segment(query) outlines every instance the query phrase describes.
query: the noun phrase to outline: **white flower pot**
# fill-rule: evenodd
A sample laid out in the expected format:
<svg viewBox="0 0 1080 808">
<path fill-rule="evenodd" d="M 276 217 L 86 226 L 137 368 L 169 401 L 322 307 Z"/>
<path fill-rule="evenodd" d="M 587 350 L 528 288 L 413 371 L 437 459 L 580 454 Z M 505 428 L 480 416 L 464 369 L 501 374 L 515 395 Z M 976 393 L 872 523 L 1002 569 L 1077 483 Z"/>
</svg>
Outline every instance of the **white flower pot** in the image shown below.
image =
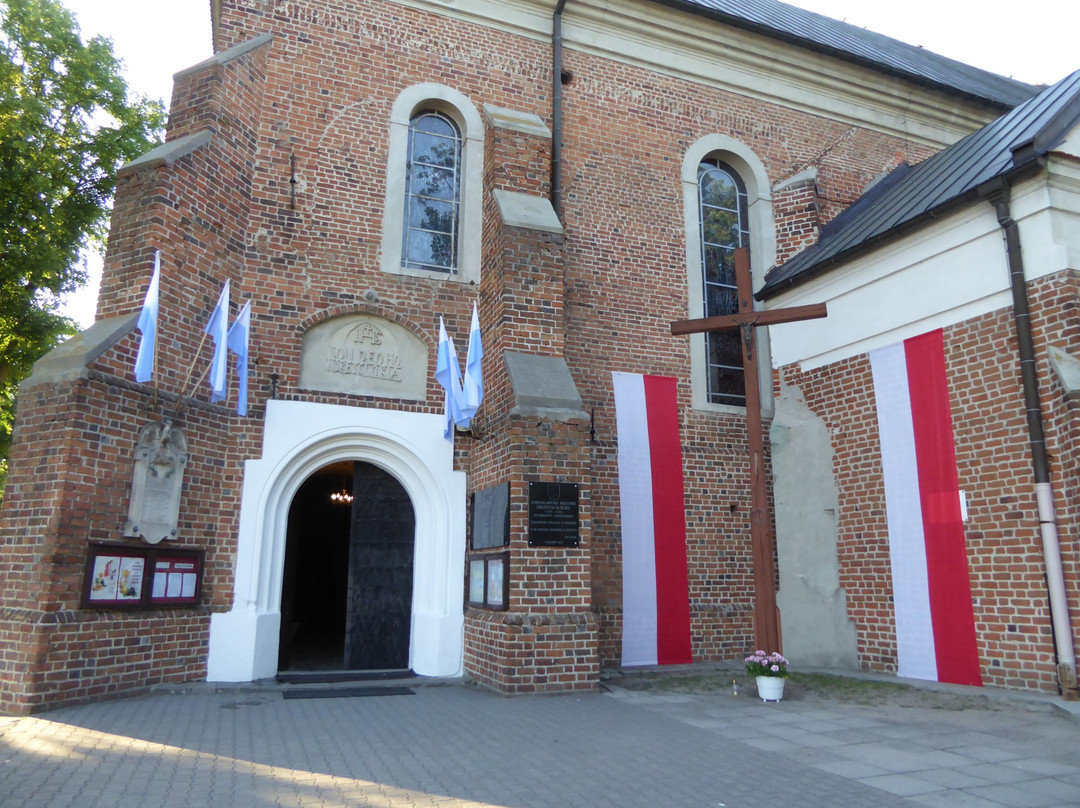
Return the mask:
<svg viewBox="0 0 1080 808">
<path fill-rule="evenodd" d="M 783 698 L 784 688 L 786 680 L 784 677 L 757 676 L 756 681 L 759 697 L 764 701 L 779 701 Z"/>
</svg>

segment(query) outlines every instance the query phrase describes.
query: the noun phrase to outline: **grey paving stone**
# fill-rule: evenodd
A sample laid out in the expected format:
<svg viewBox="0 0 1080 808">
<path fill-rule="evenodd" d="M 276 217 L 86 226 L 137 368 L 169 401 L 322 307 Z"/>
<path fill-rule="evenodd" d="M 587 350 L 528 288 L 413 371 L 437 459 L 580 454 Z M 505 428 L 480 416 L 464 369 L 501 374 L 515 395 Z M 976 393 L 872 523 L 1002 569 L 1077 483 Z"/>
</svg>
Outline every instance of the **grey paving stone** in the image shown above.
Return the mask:
<svg viewBox="0 0 1080 808">
<path fill-rule="evenodd" d="M 1080 773 L 1078 766 L 1059 762 L 1055 760 L 1051 760 L 1036 758 L 1010 759 L 1006 765 L 1028 772 L 1041 775 L 1056 776 Z"/>
<path fill-rule="evenodd" d="M 908 798 L 910 802 L 930 808 L 1001 808 L 1001 803 L 991 801 L 969 793 L 950 789 L 946 791 L 941 791 L 918 795 L 914 795 Z"/>
<path fill-rule="evenodd" d="M 943 790 L 942 786 L 911 775 L 895 774 L 887 774 L 878 776 L 859 778 L 859 782 L 899 796 L 908 796 Z"/>
<path fill-rule="evenodd" d="M 1034 774 L 1011 767 L 1004 763 L 985 763 L 969 766 L 959 767 L 957 771 L 985 779 L 994 784 L 1005 784 L 1022 782 L 1034 779 Z"/>
<path fill-rule="evenodd" d="M 990 800 L 997 805 L 1009 808 L 1049 808 L 1049 806 L 1071 806 L 1080 805 L 1080 792 L 1059 782 L 1043 783 L 1035 786 L 1036 781 L 1030 781 L 1020 784 L 1008 784 L 967 789 L 970 794 Z"/>
<path fill-rule="evenodd" d="M 841 760 L 819 764 L 815 764 L 814 768 L 847 778 L 858 779 L 887 775 L 889 772 L 866 763 L 848 760 Z"/>
<path fill-rule="evenodd" d="M 987 762 L 997 762 L 1014 759 L 1028 755 L 1023 746 L 1014 746 L 1010 748 L 994 745 L 977 745 L 973 746 L 956 746 L 952 751 L 967 757 Z"/>
<path fill-rule="evenodd" d="M 9 808 L 106 804 L 80 796 L 71 787 L 105 775 L 143 784 L 116 803 L 192 808 L 202 804 L 235 808 L 318 805 L 429 808 L 604 808 L 686 808 L 780 804 L 809 808 L 910 808 L 914 805 L 957 808 L 1008 808 L 1018 798 L 1012 791 L 1036 783 L 1029 800 L 1050 795 L 1063 807 L 1077 786 L 1080 734 L 1075 723 L 1046 716 L 973 710 L 958 714 L 840 705 L 826 707 L 793 701 L 765 705 L 749 697 L 627 694 L 507 699 L 466 687 L 424 688 L 409 698 L 284 700 L 276 692 L 166 694 L 57 711 L 40 717 L 0 721 L 0 805 Z M 979 766 L 995 770 L 1009 760 L 1025 762 L 1012 775 L 1025 778 L 1011 786 L 979 774 Z"/>
</svg>

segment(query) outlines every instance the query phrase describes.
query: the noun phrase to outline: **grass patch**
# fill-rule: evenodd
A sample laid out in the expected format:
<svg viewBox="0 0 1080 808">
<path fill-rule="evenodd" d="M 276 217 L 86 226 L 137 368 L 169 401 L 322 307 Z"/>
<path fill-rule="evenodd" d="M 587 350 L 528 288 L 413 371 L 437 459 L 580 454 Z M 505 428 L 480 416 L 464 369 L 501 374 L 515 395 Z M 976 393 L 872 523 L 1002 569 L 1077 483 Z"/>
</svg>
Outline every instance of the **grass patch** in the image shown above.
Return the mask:
<svg viewBox="0 0 1080 808">
<path fill-rule="evenodd" d="M 970 695 L 929 690 L 902 683 L 829 674 L 791 672 L 785 686 L 784 700 L 876 706 L 914 707 L 944 710 L 987 709 L 1010 709 L 1010 705 L 999 703 L 980 695 Z M 713 670 L 631 672 L 612 679 L 611 684 L 630 690 L 698 695 L 731 694 L 733 679 L 737 684 L 740 697 L 758 698 L 754 678 L 742 671 L 718 668 Z"/>
</svg>

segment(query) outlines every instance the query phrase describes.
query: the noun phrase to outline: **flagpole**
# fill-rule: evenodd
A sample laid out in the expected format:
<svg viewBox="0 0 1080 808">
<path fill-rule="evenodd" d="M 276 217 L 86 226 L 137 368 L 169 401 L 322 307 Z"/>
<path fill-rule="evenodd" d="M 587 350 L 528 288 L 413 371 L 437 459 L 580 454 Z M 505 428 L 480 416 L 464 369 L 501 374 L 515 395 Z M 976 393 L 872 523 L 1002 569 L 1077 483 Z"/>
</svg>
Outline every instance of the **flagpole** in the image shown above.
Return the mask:
<svg viewBox="0 0 1080 808">
<path fill-rule="evenodd" d="M 153 391 L 153 405 L 156 410 L 159 405 L 159 388 L 157 372 L 157 356 L 158 334 L 161 325 L 160 310 L 160 249 L 155 251 L 155 268 L 158 272 L 158 309 L 159 315 L 156 319 L 153 340 L 152 371 L 152 379 L 154 380 Z"/>
<path fill-rule="evenodd" d="M 180 387 L 181 391 L 181 398 L 190 397 L 190 393 L 183 392 L 187 387 L 192 375 L 199 356 L 209 334 L 204 331 L 202 337 L 194 355 L 194 358 L 188 370 L 184 381 Z M 195 385 L 199 384 L 200 378 L 191 389 L 193 390 Z M 203 377 L 204 378 L 209 369 L 209 365 L 206 372 L 204 372 Z"/>
</svg>

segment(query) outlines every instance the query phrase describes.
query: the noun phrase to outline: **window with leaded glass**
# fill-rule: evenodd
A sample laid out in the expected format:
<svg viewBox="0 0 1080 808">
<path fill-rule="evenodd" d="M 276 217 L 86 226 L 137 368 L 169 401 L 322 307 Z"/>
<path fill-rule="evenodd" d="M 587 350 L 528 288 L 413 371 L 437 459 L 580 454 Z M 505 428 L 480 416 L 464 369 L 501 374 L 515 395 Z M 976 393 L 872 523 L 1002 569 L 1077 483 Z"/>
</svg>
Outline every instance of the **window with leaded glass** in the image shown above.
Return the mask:
<svg viewBox="0 0 1080 808">
<path fill-rule="evenodd" d="M 734 260 L 735 248 L 748 245 L 748 202 L 744 185 L 737 173 L 720 160 L 710 158 L 701 162 L 698 169 L 698 181 L 704 300 L 704 316 L 709 317 L 735 313 L 738 309 Z M 707 392 L 709 403 L 745 406 L 745 397 L 740 336 L 737 330 L 706 334 Z"/>
<path fill-rule="evenodd" d="M 402 266 L 414 269 L 454 272 L 458 265 L 458 228 L 461 182 L 461 135 L 457 125 L 446 115 L 433 111 L 423 111 L 410 120 L 405 193 L 405 207 L 402 250 Z"/>
</svg>

